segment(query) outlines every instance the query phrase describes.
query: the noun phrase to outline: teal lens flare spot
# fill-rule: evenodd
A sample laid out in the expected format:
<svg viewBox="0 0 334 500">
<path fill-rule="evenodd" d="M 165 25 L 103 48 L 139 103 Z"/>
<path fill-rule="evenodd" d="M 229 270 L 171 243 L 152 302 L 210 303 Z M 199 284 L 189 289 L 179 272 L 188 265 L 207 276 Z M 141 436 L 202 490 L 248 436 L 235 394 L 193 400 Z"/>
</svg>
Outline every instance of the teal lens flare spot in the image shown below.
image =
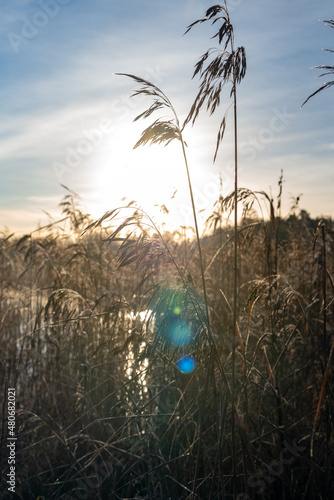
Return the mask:
<svg viewBox="0 0 334 500">
<path fill-rule="evenodd" d="M 190 373 L 194 370 L 196 366 L 196 362 L 194 358 L 192 356 L 188 355 L 186 355 L 178 360 L 176 364 L 177 364 L 177 366 L 182 373 Z"/>
<path fill-rule="evenodd" d="M 176 321 L 171 324 L 169 331 L 169 335 L 171 343 L 179 347 L 187 345 L 191 342 L 192 338 L 192 331 L 189 325 L 182 322 Z"/>
</svg>

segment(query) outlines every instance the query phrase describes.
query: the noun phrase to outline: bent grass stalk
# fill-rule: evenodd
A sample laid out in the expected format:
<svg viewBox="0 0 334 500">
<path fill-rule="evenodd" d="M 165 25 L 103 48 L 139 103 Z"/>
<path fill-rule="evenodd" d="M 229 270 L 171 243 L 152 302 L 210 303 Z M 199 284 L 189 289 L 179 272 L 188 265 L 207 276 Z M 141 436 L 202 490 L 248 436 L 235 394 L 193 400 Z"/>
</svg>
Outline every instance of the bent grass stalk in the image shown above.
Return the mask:
<svg viewBox="0 0 334 500">
<path fill-rule="evenodd" d="M 131 96 L 140 95 L 148 95 L 154 97 L 154 102 L 147 110 L 136 117 L 134 122 L 141 118 L 147 118 L 154 112 L 159 109 L 165 107 L 171 111 L 173 115 L 173 120 L 166 121 L 158 119 L 150 126 L 143 131 L 141 137 L 135 145 L 134 148 L 144 144 L 165 143 L 167 146 L 173 139 L 178 139 L 181 144 L 183 157 L 186 170 L 188 184 L 192 207 L 199 258 L 205 309 L 208 336 L 211 342 L 214 342 L 213 338 L 210 331 L 210 323 L 207 293 L 206 289 L 204 268 L 196 210 L 189 168 L 182 131 L 176 111 L 171 102 L 161 89 L 149 82 L 137 76 L 125 73 L 116 73 L 117 75 L 124 76 L 131 78 L 142 85 L 140 89 L 134 92 Z"/>
</svg>

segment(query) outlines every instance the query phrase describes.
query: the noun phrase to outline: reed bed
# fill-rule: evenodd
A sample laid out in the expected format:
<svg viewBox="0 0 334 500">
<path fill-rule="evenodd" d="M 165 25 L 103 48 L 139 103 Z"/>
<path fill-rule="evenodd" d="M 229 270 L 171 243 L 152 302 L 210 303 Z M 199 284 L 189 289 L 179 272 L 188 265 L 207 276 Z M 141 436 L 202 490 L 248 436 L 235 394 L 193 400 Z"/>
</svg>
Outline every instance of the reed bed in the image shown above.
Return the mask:
<svg viewBox="0 0 334 500">
<path fill-rule="evenodd" d="M 63 220 L 18 239 L 13 235 L 1 235 L 1 393 L 5 401 L 8 386 L 17 389 L 17 498 L 92 498 L 96 499 L 141 498 L 233 498 L 231 415 L 231 351 L 233 339 L 233 228 L 212 223 L 218 208 L 222 214 L 229 209 L 232 197 L 220 198 L 208 223 L 207 235 L 201 238 L 211 328 L 219 358 L 214 353 L 207 332 L 197 242 L 159 231 L 145 213 L 132 206 L 111 212 L 95 223 L 81 210 L 79 201 L 72 192 L 62 200 Z M 331 220 L 314 221 L 305 211 L 297 209 L 284 220 L 274 208 L 270 221 L 246 212 L 238 234 L 240 253 L 240 304 L 235 366 L 236 422 L 236 498 L 331 498 L 333 487 L 333 374 L 330 368 L 333 356 L 333 228 Z M 6 410 L 3 406 L 1 451 L 3 478 L 6 470 Z M 190 373 L 181 372 L 177 363 L 183 355 L 192 355 L 197 365 Z M 246 206 L 256 194 L 240 188 L 238 195 L 240 205 Z M 273 199 L 261 192 L 262 203 L 274 207 Z M 171 325 L 176 325 L 176 337 L 171 336 Z M 4 488 L 1 498 L 11 498 Z"/>
</svg>

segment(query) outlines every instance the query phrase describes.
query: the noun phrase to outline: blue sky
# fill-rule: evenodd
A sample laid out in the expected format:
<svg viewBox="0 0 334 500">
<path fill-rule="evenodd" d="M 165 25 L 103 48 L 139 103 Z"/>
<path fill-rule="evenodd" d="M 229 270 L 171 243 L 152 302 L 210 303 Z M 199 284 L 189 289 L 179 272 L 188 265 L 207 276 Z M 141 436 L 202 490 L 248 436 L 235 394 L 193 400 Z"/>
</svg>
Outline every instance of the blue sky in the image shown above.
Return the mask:
<svg viewBox="0 0 334 500">
<path fill-rule="evenodd" d="M 121 198 L 134 199 L 159 220 L 159 210 L 155 205 L 166 205 L 170 211 L 170 224 L 191 224 L 186 178 L 179 144 L 131 150 L 146 123 L 132 123 L 133 118 L 150 103 L 140 99 L 128 99 L 135 86 L 129 79 L 115 75 L 116 71 L 132 73 L 150 80 L 163 89 L 173 103 L 182 121 L 186 116 L 197 91 L 198 79 L 191 80 L 194 65 L 202 54 L 216 42 L 209 39 L 215 31 L 203 25 L 196 27 L 186 36 L 182 36 L 188 24 L 204 15 L 205 10 L 215 3 L 199 0 L 169 1 L 137 0 L 111 1 L 65 0 L 24 0 L 7 2 L 0 0 L 0 60 L 1 70 L 0 91 L 2 118 L 0 128 L 0 162 L 1 168 L 0 225 L 15 231 L 28 231 L 47 221 L 44 210 L 56 217 L 59 213 L 57 206 L 64 194 L 63 184 L 81 195 L 89 212 L 97 217 L 121 204 Z M 284 172 L 284 212 L 288 213 L 292 197 L 302 193 L 301 206 L 314 216 L 333 215 L 332 191 L 334 182 L 333 160 L 334 154 L 333 119 L 334 89 L 326 90 L 313 98 L 300 110 L 301 103 L 326 80 L 315 78 L 321 73 L 310 69 L 313 65 L 334 64 L 334 56 L 322 48 L 334 48 L 334 31 L 318 20 L 333 18 L 332 2 L 328 0 L 281 0 L 230 0 L 230 8 L 238 45 L 246 46 L 248 72 L 238 91 L 240 186 L 277 192 L 277 182 L 282 168 Z M 218 124 L 228 101 L 227 96 L 216 116 L 210 118 L 203 113 L 194 127 L 186 127 L 185 134 L 198 211 L 210 208 L 219 194 L 219 177 L 222 177 L 224 194 L 233 189 L 231 172 L 233 159 L 232 114 L 223 144 L 215 165 L 212 161 Z"/>
</svg>

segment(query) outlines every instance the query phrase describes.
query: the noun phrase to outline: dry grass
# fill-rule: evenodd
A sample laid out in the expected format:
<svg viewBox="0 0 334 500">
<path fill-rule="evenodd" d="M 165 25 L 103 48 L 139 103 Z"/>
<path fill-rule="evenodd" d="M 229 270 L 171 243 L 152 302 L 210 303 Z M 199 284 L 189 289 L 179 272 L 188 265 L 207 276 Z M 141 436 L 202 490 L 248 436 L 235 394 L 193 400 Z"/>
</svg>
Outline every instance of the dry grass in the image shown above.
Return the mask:
<svg viewBox="0 0 334 500">
<path fill-rule="evenodd" d="M 17 452 L 17 494 L 22 498 L 129 498 L 229 498 L 232 493 L 231 434 L 231 352 L 233 324 L 230 304 L 233 298 L 232 273 L 233 251 L 229 228 L 219 227 L 202 239 L 211 326 L 219 354 L 218 363 L 207 334 L 198 258 L 193 242 L 187 241 L 187 262 L 184 251 L 185 241 L 176 242 L 170 234 L 147 232 L 148 221 L 141 211 L 129 207 L 121 224 L 117 221 L 123 212 L 113 211 L 107 225 L 96 223 L 82 236 L 82 231 L 90 221 L 75 203 L 75 197 L 70 194 L 65 199 L 63 229 L 56 224 L 18 240 L 4 235 L 1 241 L 1 351 L 2 395 L 10 385 L 17 388 L 18 447 Z M 324 221 L 324 229 L 302 211 L 283 220 L 275 212 L 269 221 L 247 216 L 239 231 L 240 262 L 240 315 L 236 356 L 236 443 L 237 491 L 255 499 L 263 492 L 264 498 L 331 498 L 333 471 L 333 376 L 330 368 L 333 355 L 333 281 L 333 237 L 331 221 Z M 170 329 L 177 308 L 177 321 L 189 326 L 192 338 L 186 345 L 171 340 Z M 192 354 L 197 361 L 196 369 L 187 375 L 179 371 L 175 363 L 184 354 Z M 240 202 L 246 205 L 254 194 L 240 190 Z M 229 210 L 229 199 L 220 199 L 220 210 Z M 2 460 L 6 463 L 6 447 L 2 440 Z M 2 427 L 6 436 L 6 415 L 2 415 Z M 326 331 L 324 327 L 324 306 L 326 310 Z M 324 260 L 324 243 L 326 247 L 326 270 Z"/>
</svg>

